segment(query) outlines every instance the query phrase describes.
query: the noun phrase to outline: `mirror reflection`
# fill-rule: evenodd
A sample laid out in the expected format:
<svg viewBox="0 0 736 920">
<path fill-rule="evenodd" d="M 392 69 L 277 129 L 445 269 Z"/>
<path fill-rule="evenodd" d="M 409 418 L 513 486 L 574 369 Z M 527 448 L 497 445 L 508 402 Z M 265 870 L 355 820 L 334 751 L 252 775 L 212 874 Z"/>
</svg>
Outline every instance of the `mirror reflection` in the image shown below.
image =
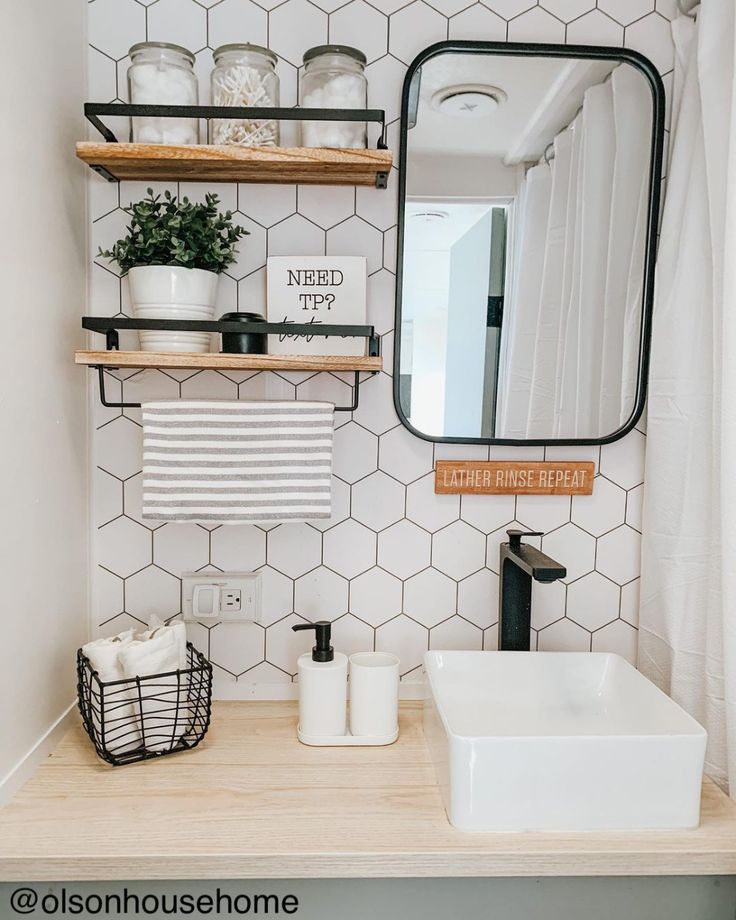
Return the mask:
<svg viewBox="0 0 736 920">
<path fill-rule="evenodd" d="M 400 333 L 398 400 L 403 416 L 417 432 L 433 438 L 528 440 L 596 439 L 613 434 L 630 420 L 637 406 L 649 223 L 653 114 L 652 90 L 646 76 L 634 65 L 620 60 L 447 51 L 429 58 L 412 75 L 405 117 L 406 142 L 399 299 Z"/>
</svg>

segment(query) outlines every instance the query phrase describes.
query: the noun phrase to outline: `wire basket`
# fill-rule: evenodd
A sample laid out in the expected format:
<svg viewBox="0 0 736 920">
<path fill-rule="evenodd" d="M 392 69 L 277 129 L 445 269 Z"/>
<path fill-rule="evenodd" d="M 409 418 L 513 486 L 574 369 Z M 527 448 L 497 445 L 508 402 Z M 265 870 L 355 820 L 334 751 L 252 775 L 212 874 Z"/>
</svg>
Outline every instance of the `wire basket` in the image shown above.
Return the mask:
<svg viewBox="0 0 736 920">
<path fill-rule="evenodd" d="M 187 643 L 188 668 L 165 673 L 114 681 L 102 682 L 81 649 L 77 652 L 78 704 L 85 729 L 101 758 L 115 767 L 194 748 L 202 741 L 209 727 L 211 714 L 212 665 L 191 643 Z"/>
</svg>

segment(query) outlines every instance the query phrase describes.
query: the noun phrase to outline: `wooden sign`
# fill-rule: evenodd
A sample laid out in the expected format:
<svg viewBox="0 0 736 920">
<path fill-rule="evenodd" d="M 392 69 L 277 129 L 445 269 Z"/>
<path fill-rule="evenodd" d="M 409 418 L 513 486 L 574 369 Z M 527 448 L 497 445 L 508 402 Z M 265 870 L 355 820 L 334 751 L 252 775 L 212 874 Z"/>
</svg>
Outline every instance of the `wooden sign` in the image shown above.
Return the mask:
<svg viewBox="0 0 736 920">
<path fill-rule="evenodd" d="M 267 318 L 271 322 L 348 325 L 366 325 L 367 258 L 360 256 L 286 256 L 267 258 Z M 273 335 L 269 337 L 269 352 L 273 354 L 365 355 L 365 338 L 341 337 Z"/>
<path fill-rule="evenodd" d="M 593 462 L 557 461 L 437 461 L 435 469 L 435 494 L 444 494 L 592 495 L 595 467 Z"/>
</svg>

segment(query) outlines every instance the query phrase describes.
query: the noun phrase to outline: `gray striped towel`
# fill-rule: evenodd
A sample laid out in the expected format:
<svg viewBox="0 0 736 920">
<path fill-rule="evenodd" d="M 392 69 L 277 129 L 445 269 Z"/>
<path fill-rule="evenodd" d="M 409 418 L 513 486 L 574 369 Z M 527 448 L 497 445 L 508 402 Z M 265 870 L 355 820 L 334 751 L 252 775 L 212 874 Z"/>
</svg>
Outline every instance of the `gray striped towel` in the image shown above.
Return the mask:
<svg viewBox="0 0 736 920">
<path fill-rule="evenodd" d="M 170 400 L 143 402 L 143 520 L 244 523 L 300 521 L 331 517 L 331 474 L 335 406 L 322 402 L 290 401 L 240 401 Z"/>
</svg>

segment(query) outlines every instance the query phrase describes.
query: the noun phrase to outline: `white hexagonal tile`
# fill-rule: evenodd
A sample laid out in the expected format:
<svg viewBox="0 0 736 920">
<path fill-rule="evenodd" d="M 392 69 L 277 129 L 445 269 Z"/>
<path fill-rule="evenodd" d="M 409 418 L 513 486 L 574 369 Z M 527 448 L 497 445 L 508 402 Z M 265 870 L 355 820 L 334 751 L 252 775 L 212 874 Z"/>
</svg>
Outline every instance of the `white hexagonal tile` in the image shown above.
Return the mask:
<svg viewBox="0 0 736 920">
<path fill-rule="evenodd" d="M 260 529 L 252 525 L 224 525 L 211 532 L 211 563 L 226 572 L 234 572 L 253 571 L 266 563 L 266 534 Z"/>
<path fill-rule="evenodd" d="M 676 18 L 680 13 L 678 2 L 678 0 L 655 0 L 655 5 L 656 11 L 670 20 Z"/>
<path fill-rule="evenodd" d="M 267 661 L 289 674 L 296 675 L 297 671 L 297 660 L 300 655 L 310 651 L 314 644 L 314 633 L 307 630 L 295 632 L 291 629 L 294 624 L 306 622 L 303 618 L 293 614 L 268 627 L 266 631 L 265 657 Z"/>
<path fill-rule="evenodd" d="M 406 513 L 407 518 L 430 532 L 434 532 L 458 519 L 460 511 L 460 496 L 447 494 L 439 495 L 434 494 L 434 473 L 430 473 L 407 486 Z"/>
<path fill-rule="evenodd" d="M 658 14 L 652 13 L 626 27 L 625 34 L 625 45 L 639 51 L 647 56 L 654 64 L 661 74 L 666 73 L 672 69 L 674 61 L 674 49 L 672 41 L 669 21 Z"/>
<path fill-rule="evenodd" d="M 127 479 L 142 469 L 142 428 L 122 415 L 100 429 L 96 435 L 94 447 L 96 464 L 105 471 L 120 479 Z"/>
<path fill-rule="evenodd" d="M 95 88 L 95 98 L 101 102 L 111 102 L 115 100 L 117 90 L 115 61 L 90 45 L 87 54 L 87 69 L 88 85 Z M 100 217 L 102 213 L 111 211 L 117 204 L 117 195 L 114 187 L 115 183 L 109 183 L 102 181 L 89 182 L 90 194 L 89 213 L 92 218 Z M 107 200 L 107 205 L 103 211 L 99 210 L 99 199 Z M 106 190 L 100 186 L 108 186 Z M 94 204 L 98 206 L 96 210 Z"/>
<path fill-rule="evenodd" d="M 454 615 L 457 607 L 457 587 L 455 582 L 436 569 L 428 568 L 406 580 L 404 584 L 404 595 L 403 612 L 429 628 Z"/>
<path fill-rule="evenodd" d="M 402 583 L 394 576 L 380 568 L 374 567 L 350 581 L 350 611 L 358 617 L 373 626 L 378 626 L 400 613 L 402 605 Z"/>
<path fill-rule="evenodd" d="M 613 19 L 597 9 L 568 24 L 567 30 L 567 39 L 569 43 L 584 44 L 598 44 L 616 46 L 623 44 L 624 28 Z"/>
<path fill-rule="evenodd" d="M 639 621 L 640 589 L 640 577 L 624 585 L 621 589 L 621 618 L 634 627 L 638 627 Z"/>
<path fill-rule="evenodd" d="M 462 579 L 485 566 L 486 550 L 486 542 L 482 534 L 463 521 L 458 521 L 435 533 L 432 539 L 432 564 L 456 580 Z"/>
<path fill-rule="evenodd" d="M 313 400 L 330 402 L 337 406 L 344 406 L 352 404 L 352 390 L 351 385 L 332 374 L 324 373 L 317 373 L 297 385 L 297 399 L 302 400 Z M 336 428 L 348 423 L 352 414 L 348 412 L 336 412 L 334 416 L 334 424 Z"/>
<path fill-rule="evenodd" d="M 510 20 L 530 9 L 536 5 L 536 0 L 485 0 L 485 4 L 505 20 Z"/>
<path fill-rule="evenodd" d="M 405 674 L 421 665 L 425 653 L 428 649 L 428 630 L 424 627 L 407 617 L 402 615 L 378 627 L 376 631 L 375 644 L 376 650 L 389 652 L 398 656 L 400 660 L 400 674 Z"/>
<path fill-rule="evenodd" d="M 626 524 L 642 533 L 642 513 L 644 484 L 629 491 L 626 500 Z"/>
<path fill-rule="evenodd" d="M 450 17 L 448 37 L 452 39 L 462 39 L 469 35 L 475 35 L 482 36 L 484 40 L 505 41 L 507 33 L 507 22 L 502 18 L 481 3 L 477 3 Z"/>
<path fill-rule="evenodd" d="M 379 10 L 388 16 L 407 4 L 408 0 L 373 0 L 373 5 Z"/>
<path fill-rule="evenodd" d="M 602 445 L 600 467 L 603 475 L 626 490 L 630 489 L 644 482 L 644 462 L 646 439 L 640 432 L 633 431 L 624 438 L 611 444 Z"/>
<path fill-rule="evenodd" d="M 296 194 L 296 186 L 290 185 L 270 185 L 240 184 L 238 188 L 238 209 L 263 226 L 269 228 L 284 220 L 297 211 Z"/>
<path fill-rule="evenodd" d="M 431 538 L 429 534 L 407 520 L 402 520 L 381 533 L 378 538 L 378 564 L 403 580 L 429 566 L 431 551 Z"/>
<path fill-rule="evenodd" d="M 624 525 L 598 539 L 596 568 L 618 584 L 622 585 L 638 577 L 641 569 L 641 534 L 626 525 Z"/>
<path fill-rule="evenodd" d="M 141 622 L 125 613 L 121 613 L 108 621 L 99 625 L 96 634 L 96 638 L 110 638 L 130 629 L 138 630 L 142 626 Z"/>
<path fill-rule="evenodd" d="M 401 62 L 391 55 L 387 55 L 368 65 L 366 69 L 366 74 L 368 81 L 368 100 L 369 106 L 384 109 L 388 123 L 400 117 L 401 88 L 406 68 Z"/>
<path fill-rule="evenodd" d="M 121 614 L 124 608 L 124 580 L 118 576 L 98 566 L 94 573 L 93 592 L 93 622 L 100 624 L 104 623 Z M 111 631 L 108 635 L 114 635 L 127 627 L 121 626 L 120 630 Z"/>
<path fill-rule="evenodd" d="M 353 216 L 327 231 L 326 236 L 326 254 L 341 256 L 366 256 L 368 272 L 371 273 L 379 270 L 382 265 L 382 248 L 383 242 L 381 232 L 358 216 Z"/>
<path fill-rule="evenodd" d="M 349 483 L 353 483 L 377 469 L 378 447 L 378 437 L 351 421 L 335 431 L 333 446 L 333 471 L 340 478 Z"/>
<path fill-rule="evenodd" d="M 297 67 L 301 66 L 304 52 L 311 47 L 327 43 L 327 15 L 306 0 L 286 0 L 288 1 L 270 12 L 269 19 L 269 48 Z"/>
<path fill-rule="evenodd" d="M 146 13 L 143 7 L 132 0 L 95 0 L 88 8 L 88 37 L 90 44 L 116 60 L 125 56 L 132 45 L 146 39 Z"/>
<path fill-rule="evenodd" d="M 349 613 L 337 619 L 333 623 L 332 635 L 335 646 L 343 653 L 349 656 L 356 653 L 374 650 L 374 628 Z"/>
<path fill-rule="evenodd" d="M 398 220 L 398 182 L 389 182 L 388 189 L 381 190 L 371 187 L 361 186 L 356 189 L 356 211 L 359 216 L 379 230 L 384 231 L 396 225 Z"/>
<path fill-rule="evenodd" d="M 377 471 L 355 484 L 352 489 L 352 517 L 376 531 L 382 530 L 404 517 L 405 503 L 405 487 L 381 471 Z"/>
<path fill-rule="evenodd" d="M 593 494 L 589 496 L 575 496 L 572 501 L 572 521 L 583 529 L 595 536 L 599 536 L 615 528 L 624 522 L 626 503 L 626 493 L 619 487 L 605 478 L 600 476 L 595 478 L 593 488 Z"/>
<path fill-rule="evenodd" d="M 571 500 L 569 496 L 538 496 L 522 495 L 517 498 L 516 511 L 516 517 L 524 523 L 526 529 L 535 530 L 546 533 L 559 527 L 570 520 L 570 514 Z"/>
<path fill-rule="evenodd" d="M 567 587 L 567 616 L 588 630 L 593 631 L 618 618 L 620 602 L 620 588 L 615 584 L 597 572 L 592 572 Z"/>
<path fill-rule="evenodd" d="M 619 654 L 632 664 L 636 665 L 638 653 L 638 630 L 621 619 L 608 624 L 594 633 L 592 639 L 592 652 L 603 652 Z"/>
<path fill-rule="evenodd" d="M 140 524 L 148 530 L 155 530 L 162 526 L 161 522 L 142 520 L 142 487 L 143 479 L 142 472 L 126 480 L 123 485 L 123 505 L 125 515 Z"/>
<path fill-rule="evenodd" d="M 497 573 L 485 568 L 461 580 L 458 584 L 458 598 L 457 611 L 459 615 L 475 624 L 483 630 L 498 621 L 498 600 L 499 582 Z"/>
<path fill-rule="evenodd" d="M 597 7 L 623 25 L 628 25 L 654 11 L 655 7 L 655 0 L 599 0 Z"/>
<path fill-rule="evenodd" d="M 541 6 L 561 20 L 567 23 L 596 8 L 595 0 L 540 0 Z"/>
<path fill-rule="evenodd" d="M 324 533 L 324 564 L 336 572 L 348 578 L 353 578 L 372 567 L 376 562 L 376 537 L 373 532 L 351 518 Z"/>
<path fill-rule="evenodd" d="M 164 41 L 179 44 L 193 52 L 199 51 L 207 45 L 207 11 L 193 0 L 160 0 L 148 10 L 148 39 L 154 41 Z"/>
<path fill-rule="evenodd" d="M 330 42 L 357 47 L 364 53 L 369 61 L 375 60 L 387 53 L 388 18 L 362 0 L 353 0 L 330 15 Z"/>
<path fill-rule="evenodd" d="M 355 189 L 350 187 L 330 187 L 305 185 L 298 188 L 298 212 L 318 226 L 326 230 L 346 220 L 355 213 Z"/>
<path fill-rule="evenodd" d="M 228 267 L 227 272 L 230 277 L 239 280 L 263 267 L 266 263 L 266 247 L 267 232 L 264 228 L 241 212 L 236 212 L 233 216 L 234 221 L 248 231 L 249 235 L 241 240 L 238 246 L 238 254 L 235 262 Z"/>
<path fill-rule="evenodd" d="M 151 565 L 125 579 L 125 608 L 128 613 L 145 622 L 153 615 L 166 619 L 180 612 L 181 606 L 180 581 L 172 575 L 155 566 Z"/>
<path fill-rule="evenodd" d="M 210 655 L 212 662 L 233 674 L 238 675 L 264 660 L 265 642 L 265 630 L 255 623 L 220 623 L 210 631 Z"/>
<path fill-rule="evenodd" d="M 508 27 L 508 41 L 513 42 L 532 42 L 541 41 L 555 43 L 564 43 L 565 37 L 565 25 L 558 19 L 540 7 L 537 7 L 511 20 Z"/>
<path fill-rule="evenodd" d="M 265 46 L 268 42 L 268 15 L 264 9 L 249 0 L 224 0 L 211 9 L 208 14 L 209 30 L 209 44 L 212 49 L 236 41 L 244 41 Z"/>
<path fill-rule="evenodd" d="M 348 612 L 348 582 L 342 577 L 324 566 L 321 566 L 295 580 L 294 610 L 297 614 L 308 620 L 328 619 L 332 620 Z"/>
<path fill-rule="evenodd" d="M 539 651 L 590 651 L 591 645 L 591 638 L 590 633 L 566 617 L 540 630 L 537 636 L 537 647 Z"/>
<path fill-rule="evenodd" d="M 267 565 L 257 570 L 260 577 L 261 601 L 262 607 L 260 619 L 261 624 L 266 627 L 294 612 L 294 581 Z"/>
<path fill-rule="evenodd" d="M 377 333 L 382 336 L 393 329 L 394 323 L 395 297 L 395 276 L 388 271 L 383 269 L 369 276 L 367 296 L 368 304 L 368 322 L 374 326 Z M 390 370 L 390 364 L 384 351 L 384 367 L 386 371 Z"/>
<path fill-rule="evenodd" d="M 515 519 L 515 496 L 511 495 L 507 496 L 465 495 L 461 496 L 460 515 L 462 519 L 484 533 L 494 532 Z"/>
<path fill-rule="evenodd" d="M 305 523 L 294 524 L 286 523 L 268 532 L 267 539 L 267 564 L 290 577 L 295 578 L 317 567 L 321 563 L 322 545 L 322 535 Z"/>
<path fill-rule="evenodd" d="M 568 584 L 591 571 L 595 568 L 595 539 L 573 524 L 568 524 L 563 527 L 542 538 L 542 550 L 566 568 L 568 576 L 563 580 Z"/>
<path fill-rule="evenodd" d="M 533 629 L 538 631 L 565 616 L 566 606 L 566 595 L 567 589 L 563 582 L 544 584 L 534 582 L 532 589 L 532 607 L 531 622 Z"/>
<path fill-rule="evenodd" d="M 483 630 L 463 619 L 459 616 L 454 616 L 431 629 L 429 637 L 429 648 L 435 650 L 481 650 L 483 646 Z"/>
<path fill-rule="evenodd" d="M 209 547 L 210 535 L 206 530 L 196 524 L 186 523 L 175 523 L 162 526 L 154 534 L 154 563 L 171 574 L 180 577 L 185 572 L 197 571 L 209 563 Z"/>
<path fill-rule="evenodd" d="M 407 484 L 411 483 L 432 470 L 433 466 L 433 457 L 432 444 L 416 437 L 406 430 L 403 426 L 399 426 L 382 435 L 380 439 L 378 462 L 380 468 L 395 478 Z"/>
<path fill-rule="evenodd" d="M 266 268 L 262 267 L 236 283 L 236 289 L 237 303 L 242 304 L 244 312 L 258 312 L 265 316 L 267 312 L 266 277 Z M 226 309 L 234 311 L 235 307 Z M 221 276 L 221 284 L 223 278 L 228 276 Z"/>
<path fill-rule="evenodd" d="M 397 253 L 397 228 L 393 227 L 384 233 L 383 262 L 383 267 L 395 274 L 396 273 Z"/>
<path fill-rule="evenodd" d="M 99 529 L 97 543 L 97 559 L 98 563 L 119 576 L 126 577 L 150 564 L 152 560 L 151 533 L 139 524 L 125 517 L 120 517 Z"/>
<path fill-rule="evenodd" d="M 262 372 L 238 385 L 238 394 L 240 399 L 294 399 L 296 394 L 296 388 L 290 383 L 278 374 L 267 372 Z"/>
<path fill-rule="evenodd" d="M 490 651 L 498 651 L 498 624 L 496 623 L 483 630 L 483 650 Z M 536 635 L 535 637 L 535 649 L 536 647 Z"/>
<path fill-rule="evenodd" d="M 95 471 L 94 482 L 94 502 L 95 520 L 98 527 L 108 523 L 123 514 L 123 483 L 118 479 L 98 467 Z"/>
<path fill-rule="evenodd" d="M 447 38 L 447 19 L 435 10 L 420 0 L 416 0 L 392 15 L 389 39 L 389 50 L 392 55 L 407 64 L 411 63 L 418 53 L 426 47 Z"/>
<path fill-rule="evenodd" d="M 294 214 L 269 229 L 268 234 L 268 256 L 280 256 L 289 255 L 296 256 L 325 254 L 325 231 L 299 214 Z"/>
<path fill-rule="evenodd" d="M 385 373 L 379 373 L 361 382 L 359 408 L 353 413 L 353 418 L 364 427 L 379 435 L 397 426 L 400 423 L 393 404 L 393 379 Z"/>
</svg>

